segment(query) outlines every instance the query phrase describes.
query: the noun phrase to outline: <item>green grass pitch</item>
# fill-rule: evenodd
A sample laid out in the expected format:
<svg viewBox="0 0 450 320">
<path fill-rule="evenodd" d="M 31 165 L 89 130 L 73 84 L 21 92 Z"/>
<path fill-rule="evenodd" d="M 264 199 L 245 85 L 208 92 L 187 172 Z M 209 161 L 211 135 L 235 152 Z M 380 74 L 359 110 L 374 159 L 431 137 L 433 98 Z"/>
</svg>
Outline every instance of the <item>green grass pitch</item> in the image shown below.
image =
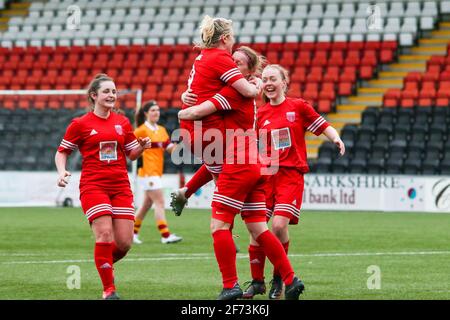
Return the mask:
<svg viewBox="0 0 450 320">
<path fill-rule="evenodd" d="M 450 273 L 448 268 L 450 259 L 450 214 L 421 213 L 327 212 L 304 211 L 299 225 L 290 227 L 291 243 L 289 255 L 295 270 L 305 282 L 306 290 L 301 299 L 311 300 L 336 299 L 450 299 Z M 0 299 L 101 299 L 101 284 L 93 262 L 93 237 L 88 224 L 79 208 L 0 208 Z M 170 230 L 184 237 L 182 243 L 166 245 L 161 244 L 151 211 L 144 222 L 141 233 L 142 245 L 134 245 L 126 258 L 115 265 L 116 283 L 119 293 L 123 299 L 181 300 L 214 299 L 221 290 L 220 274 L 213 254 L 212 241 L 209 231 L 209 210 L 186 210 L 180 218 L 167 211 Z M 250 279 L 250 274 L 247 253 L 248 235 L 239 217 L 236 221 L 235 233 L 239 236 L 236 240 L 240 248 L 237 261 L 240 284 Z M 81 289 L 68 289 L 69 266 L 77 266 L 80 271 Z M 372 274 L 367 272 L 371 265 L 380 269 L 380 289 L 369 289 L 367 283 Z M 266 282 L 270 282 L 272 267 L 267 260 L 266 265 Z M 267 299 L 267 296 L 257 296 L 257 299 Z"/>
</svg>

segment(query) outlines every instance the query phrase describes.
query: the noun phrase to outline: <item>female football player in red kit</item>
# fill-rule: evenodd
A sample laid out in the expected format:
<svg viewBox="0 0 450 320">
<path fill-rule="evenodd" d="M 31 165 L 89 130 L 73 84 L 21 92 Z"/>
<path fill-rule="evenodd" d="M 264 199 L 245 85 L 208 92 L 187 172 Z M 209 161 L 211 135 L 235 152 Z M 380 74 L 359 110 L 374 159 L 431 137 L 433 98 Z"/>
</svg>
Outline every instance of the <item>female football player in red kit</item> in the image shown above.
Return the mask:
<svg viewBox="0 0 450 320">
<path fill-rule="evenodd" d="M 222 89 L 225 85 L 229 85 L 235 89 L 244 96 L 252 98 L 258 94 L 259 88 L 247 81 L 237 67 L 231 56 L 232 48 L 235 42 L 232 26 L 232 21 L 227 19 L 205 16 L 200 27 L 201 41 L 195 45 L 202 50 L 194 62 L 192 68 L 188 81 L 188 90 L 196 95 L 199 104 L 209 99 Z M 184 144 L 188 146 L 195 156 L 203 161 L 211 173 L 216 174 L 220 173 L 221 169 L 221 164 L 211 157 L 204 157 L 203 152 L 206 146 L 211 143 L 208 139 L 203 139 L 205 132 L 211 129 L 216 129 L 223 133 L 223 115 L 218 113 L 205 117 L 199 122 L 180 120 L 180 128 L 185 130 L 189 133 L 188 137 L 184 136 L 182 138 Z M 201 130 L 195 125 L 201 123 Z M 183 104 L 182 109 L 190 107 Z"/>
<path fill-rule="evenodd" d="M 78 148 L 82 156 L 82 169 L 80 183 L 80 199 L 83 211 L 90 224 L 95 237 L 94 260 L 103 285 L 103 299 L 112 300 L 119 299 L 114 282 L 113 264 L 125 256 L 131 245 L 133 237 L 134 213 L 133 197 L 127 171 L 126 155 L 131 160 L 136 160 L 145 149 L 151 148 L 150 138 L 136 139 L 131 125 L 128 119 L 124 116 L 112 111 L 117 98 L 117 91 L 113 80 L 104 74 L 99 74 L 91 82 L 88 89 L 88 99 L 92 107 L 92 111 L 81 117 L 73 119 L 68 127 L 55 156 L 55 162 L 59 176 L 57 186 L 66 187 L 70 173 L 66 169 L 67 158 L 73 150 Z"/>
<path fill-rule="evenodd" d="M 263 86 L 263 93 L 266 103 L 257 110 L 257 125 L 260 139 L 265 134 L 267 143 L 267 150 L 262 154 L 267 154 L 268 166 L 275 168 L 273 175 L 269 175 L 266 187 L 266 207 L 268 211 L 268 215 L 273 217 L 272 222 L 272 230 L 282 244 L 287 254 L 289 246 L 289 239 L 288 224 L 298 224 L 302 201 L 304 185 L 304 174 L 309 171 L 307 160 L 305 133 L 309 131 L 316 135 L 323 134 L 338 147 L 341 157 L 345 152 L 345 147 L 336 130 L 321 116 L 314 109 L 308 102 L 302 99 L 292 98 L 286 96 L 289 84 L 288 72 L 279 65 L 269 65 L 264 68 L 262 76 Z M 243 296 L 250 298 L 255 294 L 262 293 L 264 286 L 264 268 L 265 254 L 258 242 L 253 238 L 250 243 L 249 250 L 250 261 L 258 261 L 258 263 L 251 263 L 252 283 Z M 275 266 L 269 294 L 269 299 L 279 299 L 283 285 L 279 270 Z"/>
<path fill-rule="evenodd" d="M 288 73 L 280 65 L 270 65 L 264 69 L 263 85 L 265 96 L 268 103 L 258 110 L 258 126 L 261 133 L 265 134 L 269 143 L 266 152 L 269 156 L 269 163 L 271 155 L 275 156 L 271 149 L 277 152 L 275 171 L 270 175 L 266 184 L 266 204 L 269 218 L 273 215 L 272 229 L 282 243 L 287 254 L 289 243 L 288 224 L 297 224 L 302 200 L 303 188 L 303 174 L 308 171 L 306 159 L 306 148 L 304 136 L 306 130 L 312 132 L 317 135 L 324 134 L 338 146 L 341 156 L 346 150 L 336 130 L 329 125 L 306 101 L 299 99 L 292 99 L 285 96 L 289 84 Z M 251 298 L 256 294 L 265 294 L 264 272 L 265 252 L 253 237 L 249 248 L 252 276 L 253 280 L 243 295 L 244 298 Z M 283 285 L 279 270 L 275 268 L 269 295 L 269 299 L 280 299 Z M 200 171 L 196 180 L 192 182 L 192 190 L 186 189 L 180 191 L 190 194 L 208 180 Z M 225 93 L 221 100 L 227 100 Z"/>
<path fill-rule="evenodd" d="M 241 297 L 243 293 L 237 282 L 236 261 L 236 254 L 231 235 L 231 231 L 236 213 L 240 214 L 243 219 L 252 238 L 256 239 L 270 260 L 280 271 L 286 287 L 285 295 L 286 299 L 298 299 L 304 288 L 303 283 L 295 275 L 292 267 L 280 242 L 268 229 L 266 221 L 265 195 L 264 193 L 265 177 L 261 175 L 261 165 L 258 160 L 258 153 L 256 143 L 255 118 L 256 108 L 254 99 L 245 98 L 228 85 L 207 101 L 199 105 L 188 108 L 179 112 L 179 119 L 192 120 L 200 119 L 217 111 L 225 111 L 224 123 L 227 134 L 225 151 L 226 155 L 222 170 L 218 177 L 212 203 L 213 214 L 211 224 L 211 230 L 214 240 L 214 247 L 223 281 L 223 290 L 218 299 L 230 300 Z M 259 58 L 250 48 L 242 47 L 236 51 L 233 56 L 237 62 L 241 61 L 246 66 L 251 65 L 252 57 Z M 233 133 L 234 137 L 229 141 L 229 133 Z"/>
</svg>

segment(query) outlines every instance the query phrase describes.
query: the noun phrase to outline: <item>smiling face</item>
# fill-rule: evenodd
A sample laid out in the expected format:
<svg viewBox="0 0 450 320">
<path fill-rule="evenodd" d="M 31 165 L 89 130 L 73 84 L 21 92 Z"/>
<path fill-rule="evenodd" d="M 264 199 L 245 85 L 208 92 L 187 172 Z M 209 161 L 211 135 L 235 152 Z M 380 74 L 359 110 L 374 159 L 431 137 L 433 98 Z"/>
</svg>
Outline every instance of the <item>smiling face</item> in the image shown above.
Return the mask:
<svg viewBox="0 0 450 320">
<path fill-rule="evenodd" d="M 96 94 L 92 92 L 91 96 L 95 102 L 95 106 L 96 105 L 106 108 L 114 108 L 115 103 L 117 99 L 117 92 L 116 87 L 113 81 L 104 81 L 100 83 L 100 86 Z"/>
<path fill-rule="evenodd" d="M 248 57 L 242 52 L 238 51 L 235 51 L 233 54 L 233 59 L 241 73 L 242 73 L 244 77 L 246 77 L 250 74 Z"/>
<path fill-rule="evenodd" d="M 285 96 L 286 86 L 287 86 L 286 82 L 283 78 L 281 72 L 277 69 L 269 66 L 265 68 L 262 74 L 263 90 L 264 93 L 270 101 L 274 100 L 279 99 Z"/>
</svg>

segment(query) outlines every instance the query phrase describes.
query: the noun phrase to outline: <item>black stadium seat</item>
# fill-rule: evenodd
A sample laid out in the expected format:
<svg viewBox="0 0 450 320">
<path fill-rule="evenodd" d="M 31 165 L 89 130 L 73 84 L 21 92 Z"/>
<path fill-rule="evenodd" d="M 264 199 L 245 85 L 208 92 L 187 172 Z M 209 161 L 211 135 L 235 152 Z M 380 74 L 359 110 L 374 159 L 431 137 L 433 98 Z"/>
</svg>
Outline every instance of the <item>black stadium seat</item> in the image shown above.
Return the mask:
<svg viewBox="0 0 450 320">
<path fill-rule="evenodd" d="M 408 174 L 415 174 L 413 175 L 420 173 L 421 162 L 420 158 L 407 158 L 404 162 L 403 169 L 403 173 Z"/>
<path fill-rule="evenodd" d="M 362 115 L 362 125 L 370 125 L 376 127 L 376 126 L 378 122 L 379 109 L 381 108 L 375 107 L 369 107 L 365 109 Z"/>
<path fill-rule="evenodd" d="M 330 166 L 332 161 L 331 158 L 319 158 L 317 161 L 316 168 L 316 172 L 319 173 L 326 173 L 330 172 Z"/>
<path fill-rule="evenodd" d="M 442 174 L 449 175 L 450 173 L 450 159 L 444 159 L 440 164 L 440 173 Z"/>
<path fill-rule="evenodd" d="M 391 158 L 391 157 L 387 159 L 385 167 L 385 172 L 388 174 L 402 174 L 403 160 L 402 158 Z"/>
<path fill-rule="evenodd" d="M 384 173 L 385 161 L 384 157 L 378 157 L 372 156 L 369 160 L 367 164 L 367 173 L 370 174 L 380 174 Z"/>
<path fill-rule="evenodd" d="M 439 159 L 429 159 L 427 158 L 423 161 L 422 166 L 422 174 L 427 175 L 432 175 L 439 174 L 440 172 L 440 163 Z"/>
<path fill-rule="evenodd" d="M 349 173 L 366 173 L 367 162 L 366 159 L 362 158 L 352 159 L 351 163 L 349 167 Z"/>
<path fill-rule="evenodd" d="M 337 155 L 337 148 L 332 142 L 326 141 L 324 142 L 323 142 L 319 149 L 319 158 L 328 158 L 332 159 L 336 157 Z"/>
<path fill-rule="evenodd" d="M 353 159 L 367 159 L 371 148 L 370 142 L 360 141 L 353 147 Z"/>
<path fill-rule="evenodd" d="M 348 170 L 350 162 L 349 156 L 347 154 L 334 160 L 332 166 L 332 172 L 335 173 L 346 173 Z"/>
</svg>

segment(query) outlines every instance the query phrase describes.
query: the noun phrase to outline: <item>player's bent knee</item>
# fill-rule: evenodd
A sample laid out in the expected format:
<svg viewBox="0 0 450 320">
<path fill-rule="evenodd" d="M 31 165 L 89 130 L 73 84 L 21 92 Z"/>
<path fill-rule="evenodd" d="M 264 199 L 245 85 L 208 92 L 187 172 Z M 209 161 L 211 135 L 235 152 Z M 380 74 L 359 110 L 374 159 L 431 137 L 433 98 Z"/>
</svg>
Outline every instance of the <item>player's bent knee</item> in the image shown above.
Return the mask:
<svg viewBox="0 0 450 320">
<path fill-rule="evenodd" d="M 128 241 L 124 242 L 116 242 L 116 245 L 117 249 L 123 252 L 128 252 L 131 248 L 131 243 L 132 245 L 131 241 Z"/>
<path fill-rule="evenodd" d="M 96 242 L 112 242 L 113 238 L 113 235 L 112 230 L 108 229 L 99 229 L 101 230 L 96 230 L 95 234 Z"/>
<path fill-rule="evenodd" d="M 272 226 L 272 231 L 278 238 L 283 235 L 288 231 L 288 225 L 282 222 L 279 222 L 273 221 Z"/>
</svg>

